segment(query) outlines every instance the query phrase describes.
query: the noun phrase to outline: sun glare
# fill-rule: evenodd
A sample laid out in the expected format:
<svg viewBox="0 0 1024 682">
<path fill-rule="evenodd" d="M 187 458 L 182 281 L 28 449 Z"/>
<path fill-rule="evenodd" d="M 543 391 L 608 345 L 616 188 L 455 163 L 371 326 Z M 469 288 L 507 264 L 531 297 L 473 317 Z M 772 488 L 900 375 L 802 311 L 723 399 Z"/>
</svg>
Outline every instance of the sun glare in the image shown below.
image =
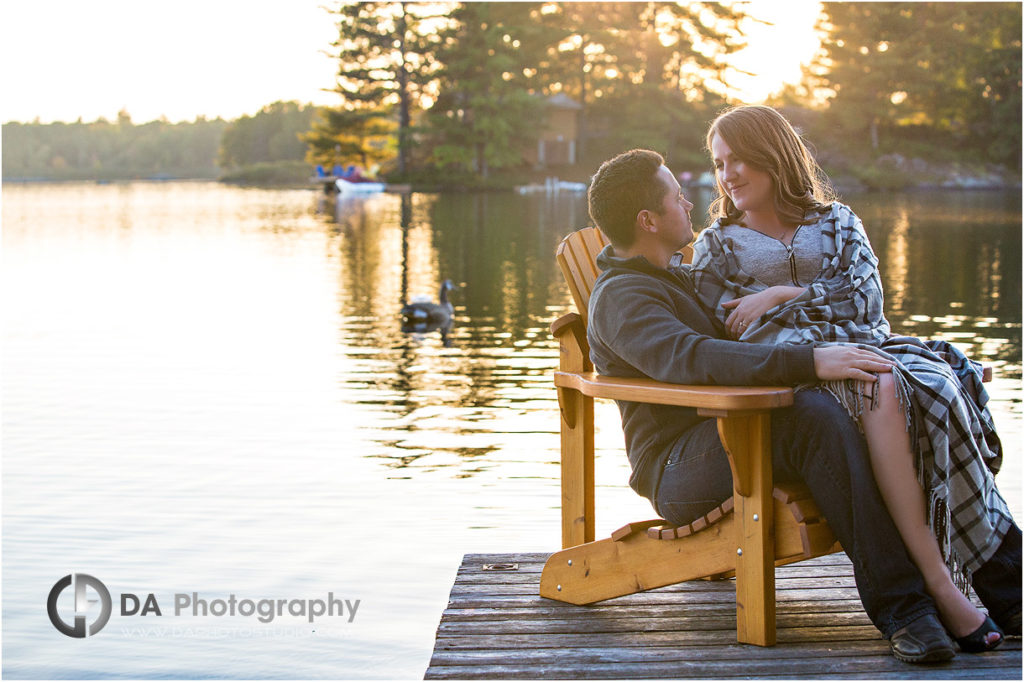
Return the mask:
<svg viewBox="0 0 1024 682">
<path fill-rule="evenodd" d="M 809 62 L 820 45 L 820 37 L 814 26 L 821 12 L 821 2 L 806 0 L 789 0 L 782 2 L 757 0 L 750 2 L 736 3 L 744 12 L 761 21 L 749 20 L 742 26 L 748 45 L 731 59 L 732 68 L 728 69 L 726 75 L 736 97 L 747 103 L 760 103 L 788 83 L 797 83 L 801 78 L 803 65 Z"/>
</svg>

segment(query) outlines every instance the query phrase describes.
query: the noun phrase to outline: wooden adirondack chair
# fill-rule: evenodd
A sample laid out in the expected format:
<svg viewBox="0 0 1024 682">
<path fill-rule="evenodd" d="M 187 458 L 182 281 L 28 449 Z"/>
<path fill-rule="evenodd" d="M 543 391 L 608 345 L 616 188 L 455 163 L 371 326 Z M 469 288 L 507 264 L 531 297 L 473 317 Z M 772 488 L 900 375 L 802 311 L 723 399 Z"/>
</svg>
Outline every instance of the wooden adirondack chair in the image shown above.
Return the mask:
<svg viewBox="0 0 1024 682">
<path fill-rule="evenodd" d="M 596 257 L 607 241 L 597 228 L 587 228 L 566 236 L 555 254 L 579 312 L 567 314 L 552 324 L 551 332 L 560 342 L 560 365 L 555 377 L 561 414 L 562 526 L 563 550 L 552 555 L 544 566 L 540 586 L 540 596 L 581 605 L 693 579 L 736 576 L 737 641 L 765 646 L 775 644 L 775 566 L 842 550 L 804 486 L 773 487 L 770 451 L 770 409 L 792 404 L 792 389 L 785 387 L 717 387 L 672 385 L 651 380 L 605 377 L 593 372 L 586 335 L 588 300 L 598 273 Z M 702 519 L 683 527 L 674 527 L 660 519 L 628 524 L 605 539 L 594 542 L 594 397 L 696 407 L 701 415 L 717 418 L 719 434 L 729 458 L 734 480 L 734 497 Z"/>
</svg>

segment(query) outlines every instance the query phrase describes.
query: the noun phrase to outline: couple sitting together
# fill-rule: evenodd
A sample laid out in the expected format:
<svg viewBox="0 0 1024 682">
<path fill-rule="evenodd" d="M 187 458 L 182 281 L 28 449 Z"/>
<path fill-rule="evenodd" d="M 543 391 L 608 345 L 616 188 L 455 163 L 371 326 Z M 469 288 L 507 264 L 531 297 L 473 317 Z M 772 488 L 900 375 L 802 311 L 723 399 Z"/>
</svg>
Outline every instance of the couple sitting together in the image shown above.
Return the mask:
<svg viewBox="0 0 1024 682">
<path fill-rule="evenodd" d="M 628 151 L 604 163 L 593 177 L 588 198 L 591 218 L 611 242 L 597 259 L 602 272 L 590 297 L 588 336 L 594 367 L 603 375 L 651 378 L 681 384 L 797 386 L 793 406 L 772 411 L 771 432 L 774 479 L 805 482 L 851 560 L 864 609 L 899 659 L 915 663 L 947 660 L 955 656 L 954 639 L 962 652 L 984 652 L 1021 633 L 1021 534 L 993 481 L 1002 459 L 978 366 L 951 345 L 893 334 L 884 315 L 878 263 L 859 218 L 832 195 L 826 179 L 796 131 L 776 110 L 762 106 L 742 106 L 721 114 L 710 127 L 706 141 L 716 170 L 718 196 L 710 210 L 716 221 L 697 238 L 692 265 L 679 265 L 676 252 L 693 240 L 689 202 L 659 153 L 643 150 Z M 701 517 L 732 496 L 732 475 L 713 420 L 699 417 L 694 409 L 619 401 L 634 487 L 666 520 L 681 526 Z M 971 585 L 989 613 L 979 610 L 965 594 Z"/>
</svg>

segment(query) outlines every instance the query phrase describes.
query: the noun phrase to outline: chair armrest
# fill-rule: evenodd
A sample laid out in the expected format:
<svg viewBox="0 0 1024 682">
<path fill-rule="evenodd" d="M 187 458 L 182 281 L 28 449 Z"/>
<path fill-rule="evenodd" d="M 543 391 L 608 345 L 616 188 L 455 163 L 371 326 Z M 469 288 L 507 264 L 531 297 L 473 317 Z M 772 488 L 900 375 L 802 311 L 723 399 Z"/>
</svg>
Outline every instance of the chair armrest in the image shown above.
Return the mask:
<svg viewBox="0 0 1024 682">
<path fill-rule="evenodd" d="M 589 357 L 590 350 L 586 334 L 586 328 L 582 316 L 578 313 L 573 312 L 564 315 L 553 322 L 550 327 L 551 334 L 559 342 L 560 354 L 559 368 L 563 371 L 574 372 L 589 372 L 594 369 Z"/>
<path fill-rule="evenodd" d="M 770 409 L 788 406 L 793 403 L 793 389 L 789 387 L 750 387 L 685 385 L 664 383 L 645 378 L 628 378 L 603 376 L 593 372 L 573 372 L 555 371 L 554 382 L 556 386 L 575 390 L 590 397 L 679 406 L 696 407 L 704 416 L 720 416 L 719 413 Z"/>
<path fill-rule="evenodd" d="M 560 317 L 550 324 L 550 331 L 553 337 L 557 339 L 563 334 L 570 330 L 573 325 L 578 325 L 582 330 L 583 324 L 581 315 L 576 312 L 570 312 Z"/>
</svg>

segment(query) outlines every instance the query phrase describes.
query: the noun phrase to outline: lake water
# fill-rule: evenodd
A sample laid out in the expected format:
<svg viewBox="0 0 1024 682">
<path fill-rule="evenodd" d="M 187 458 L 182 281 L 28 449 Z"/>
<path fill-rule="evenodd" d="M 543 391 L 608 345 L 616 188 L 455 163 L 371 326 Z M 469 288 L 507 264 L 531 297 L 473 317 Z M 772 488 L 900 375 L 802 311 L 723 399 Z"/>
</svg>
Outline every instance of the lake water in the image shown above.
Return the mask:
<svg viewBox="0 0 1024 682">
<path fill-rule="evenodd" d="M 422 678 L 457 566 L 466 552 L 553 551 L 560 546 L 557 402 L 550 378 L 558 354 L 546 328 L 572 306 L 552 256 L 559 238 L 587 222 L 583 197 L 498 194 L 383 196 L 339 203 L 314 191 L 238 189 L 210 183 L 4 185 L 3 189 L 3 673 L 6 677 Z M 890 319 L 897 330 L 949 339 L 994 368 L 993 411 L 1008 453 L 999 480 L 1016 514 L 1021 513 L 1021 209 L 1019 193 L 919 193 L 847 197 L 865 221 L 882 265 Z M 598 403 L 598 536 L 653 513 L 625 484 L 628 474 L 615 405 Z M 57 580 L 73 572 L 96 576 L 113 594 L 113 614 L 102 632 L 82 640 L 61 635 L 47 619 L 46 600 Z M 444 277 L 456 281 L 456 324 L 449 335 L 401 333 L 398 314 L 402 302 L 416 293 L 434 295 Z M 233 594 L 238 604 L 285 599 L 284 612 L 265 623 L 253 616 L 205 614 L 176 599 L 228 602 Z M 152 597 L 163 615 L 120 615 L 126 593 Z M 70 624 L 76 607 L 70 589 L 61 591 L 57 611 Z M 331 596 L 345 615 L 307 616 Z M 694 216 L 702 215 L 709 197 L 700 194 Z"/>
</svg>

